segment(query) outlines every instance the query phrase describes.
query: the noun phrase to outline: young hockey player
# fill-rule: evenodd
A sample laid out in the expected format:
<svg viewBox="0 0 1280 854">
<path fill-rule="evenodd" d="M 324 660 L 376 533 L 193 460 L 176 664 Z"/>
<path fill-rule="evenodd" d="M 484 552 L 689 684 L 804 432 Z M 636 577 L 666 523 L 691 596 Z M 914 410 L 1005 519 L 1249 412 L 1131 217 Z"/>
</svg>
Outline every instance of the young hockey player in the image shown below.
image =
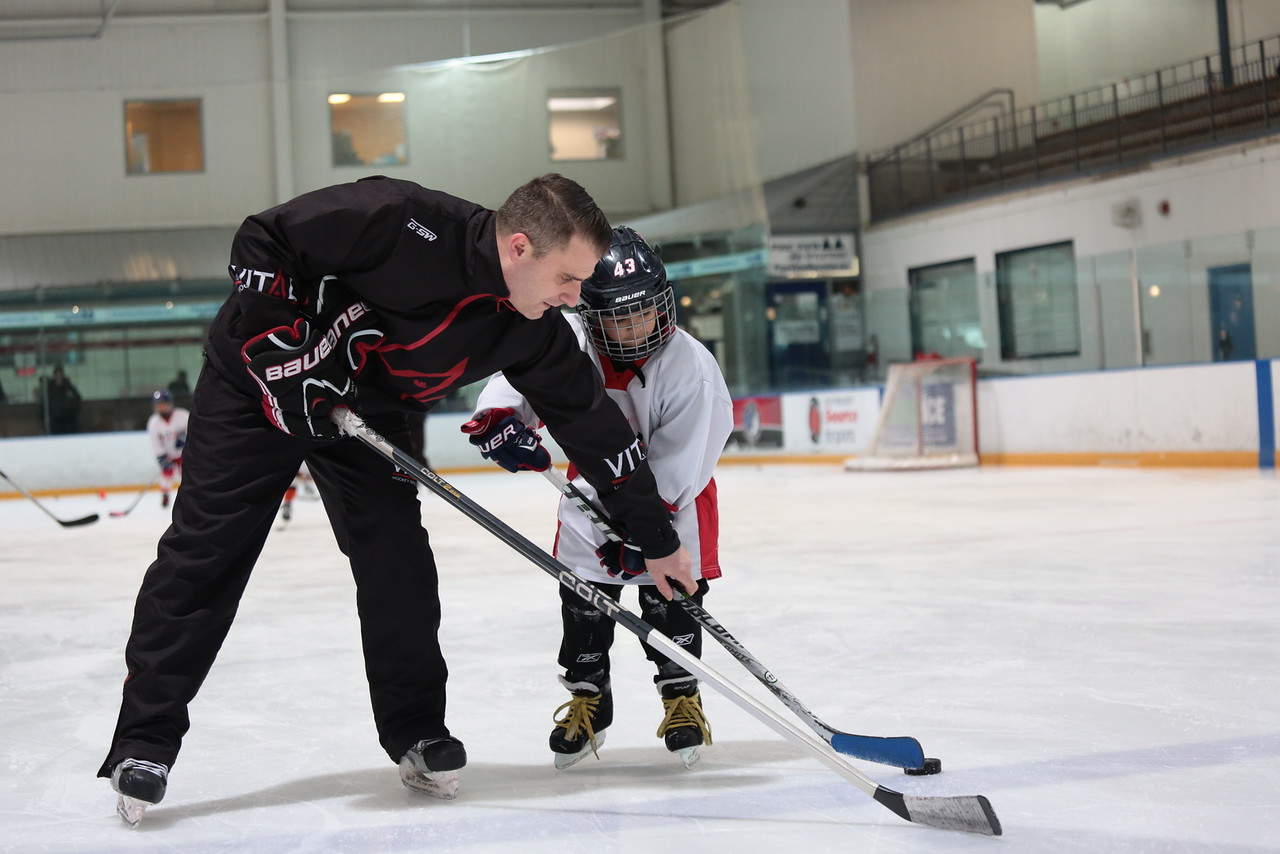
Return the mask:
<svg viewBox="0 0 1280 854">
<path fill-rule="evenodd" d="M 175 406 L 172 393 L 166 389 L 159 389 L 152 393 L 153 412 L 149 417 L 146 425 L 153 452 L 161 469 L 160 482 L 162 507 L 169 507 L 171 492 L 176 489 L 181 479 L 182 452 L 187 440 L 189 410 Z"/>
<path fill-rule="evenodd" d="M 712 354 L 676 324 L 674 296 L 660 259 L 635 231 L 625 227 L 614 229 L 610 250 L 583 284 L 581 302 L 571 323 L 601 376 L 606 389 L 637 432 L 662 497 L 672 513 L 677 533 L 693 554 L 698 588 L 693 600 L 701 603 L 710 578 L 720 577 L 717 548 L 718 513 L 713 469 L 732 430 L 732 403 L 721 372 Z M 609 653 L 616 625 L 561 585 L 563 633 L 558 660 L 565 672 L 559 679 L 572 696 L 560 708 L 549 740 L 557 768 L 567 768 L 603 745 L 605 731 L 612 721 Z M 638 586 L 641 617 L 694 655 L 701 656 L 701 629 L 687 612 L 658 595 L 634 545 L 607 541 L 567 497 L 561 499 L 555 555 L 578 575 L 618 599 L 624 585 Z M 510 471 L 547 469 L 551 459 L 530 426 L 542 423 L 536 409 L 498 373 L 479 396 L 474 419 L 461 428 L 474 438 L 490 437 L 482 453 Z M 703 712 L 696 678 L 647 645 L 644 652 L 658 669 L 654 680 L 665 711 L 656 735 L 690 767 L 697 761 L 701 744 L 711 744 L 711 732 Z M 571 465 L 569 477 L 594 503 L 596 490 Z M 494 434 L 506 439 L 494 444 Z"/>
</svg>

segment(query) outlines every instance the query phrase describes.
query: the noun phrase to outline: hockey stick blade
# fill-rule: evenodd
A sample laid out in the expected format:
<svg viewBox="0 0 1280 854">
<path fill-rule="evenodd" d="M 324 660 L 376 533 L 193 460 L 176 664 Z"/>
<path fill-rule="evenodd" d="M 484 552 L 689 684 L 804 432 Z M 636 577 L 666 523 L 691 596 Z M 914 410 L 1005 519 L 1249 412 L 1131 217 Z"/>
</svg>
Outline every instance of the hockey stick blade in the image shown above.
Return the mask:
<svg viewBox="0 0 1280 854">
<path fill-rule="evenodd" d="M 156 477 L 146 486 L 142 488 L 128 506 L 121 510 L 113 510 L 108 514 L 113 518 L 121 518 L 130 514 L 139 504 L 148 492 L 158 484 L 160 478 Z"/>
<path fill-rule="evenodd" d="M 2 471 L 0 471 L 0 478 L 6 481 L 16 488 L 20 493 L 32 502 L 35 506 L 61 526 L 65 528 L 87 525 L 99 520 L 99 515 L 95 513 L 74 519 L 66 520 L 60 518 L 50 511 L 28 491 Z"/>
<path fill-rule="evenodd" d="M 783 737 L 801 747 L 866 794 L 907 821 L 938 828 L 993 836 L 1001 833 L 1000 824 L 986 799 L 980 796 L 949 797 L 939 798 L 907 796 L 879 785 L 850 764 L 827 743 L 814 738 L 755 699 L 735 683 L 683 649 L 599 589 L 580 579 L 568 568 L 452 486 L 440 476 L 388 442 L 347 407 L 337 407 L 331 417 L 345 435 L 354 437 L 437 495 L 619 625 L 714 688 L 727 699 Z"/>
<path fill-rule="evenodd" d="M 981 795 L 972 796 L 928 797 L 905 795 L 884 787 L 878 787 L 873 795 L 874 799 L 908 821 L 940 829 L 975 833 L 993 836 L 1002 836 L 1002 827 L 988 799 Z"/>
<path fill-rule="evenodd" d="M 828 740 L 832 747 L 838 752 L 868 761 L 909 769 L 921 768 L 925 761 L 924 751 L 919 741 L 910 736 L 892 737 L 868 736 L 837 731 L 833 731 Z"/>
<path fill-rule="evenodd" d="M 702 607 L 691 600 L 681 597 L 679 601 L 686 611 L 714 637 L 721 645 L 786 706 L 837 751 L 864 760 L 906 769 L 923 768 L 925 761 L 924 751 L 919 741 L 911 737 L 881 737 L 860 735 L 839 731 L 819 719 L 726 629 Z M 606 538 L 616 541 L 621 539 L 612 523 L 590 500 L 584 493 L 555 468 L 543 471 L 543 476 L 576 506 Z"/>
</svg>

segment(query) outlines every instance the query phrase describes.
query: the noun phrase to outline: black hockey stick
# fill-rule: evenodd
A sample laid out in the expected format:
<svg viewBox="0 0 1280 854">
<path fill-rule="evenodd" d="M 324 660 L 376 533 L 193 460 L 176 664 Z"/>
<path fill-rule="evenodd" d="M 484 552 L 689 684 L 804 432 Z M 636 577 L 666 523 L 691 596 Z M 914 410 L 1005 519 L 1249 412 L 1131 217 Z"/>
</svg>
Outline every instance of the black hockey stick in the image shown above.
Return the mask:
<svg viewBox="0 0 1280 854">
<path fill-rule="evenodd" d="M 60 525 L 66 528 L 90 524 L 99 520 L 99 515 L 95 513 L 79 518 L 68 520 L 61 519 L 51 512 L 28 491 L 2 471 L 0 471 L 0 477 L 9 483 L 33 503 L 44 513 Z"/>
<path fill-rule="evenodd" d="M 790 710 L 839 752 L 869 761 L 900 767 L 912 774 L 936 773 L 942 768 L 937 759 L 926 759 L 919 741 L 911 737 L 882 737 L 861 735 L 840 731 L 823 722 L 783 685 L 771 671 L 699 604 L 677 593 L 677 599 L 690 615 L 713 635 L 730 654 L 735 658 Z M 622 541 L 614 524 L 585 494 L 555 468 L 549 468 L 542 473 L 562 494 L 569 498 L 604 536 L 613 541 Z"/>
<path fill-rule="evenodd" d="M 126 516 L 134 510 L 150 490 L 155 487 L 160 477 L 156 477 L 146 486 L 142 488 L 131 503 L 127 507 L 122 510 L 113 510 L 108 514 L 113 518 L 120 518 Z"/>
<path fill-rule="evenodd" d="M 353 436 L 480 525 L 620 625 L 716 689 L 728 699 L 785 738 L 802 747 L 869 796 L 905 820 L 932 827 L 994 836 L 1002 834 L 1001 826 L 987 798 L 983 795 L 939 797 L 905 795 L 877 784 L 821 742 L 773 712 L 728 679 L 666 638 L 602 591 L 577 577 L 572 571 L 470 499 L 430 469 L 423 466 L 366 425 L 354 412 L 341 406 L 331 416 L 345 435 Z"/>
</svg>

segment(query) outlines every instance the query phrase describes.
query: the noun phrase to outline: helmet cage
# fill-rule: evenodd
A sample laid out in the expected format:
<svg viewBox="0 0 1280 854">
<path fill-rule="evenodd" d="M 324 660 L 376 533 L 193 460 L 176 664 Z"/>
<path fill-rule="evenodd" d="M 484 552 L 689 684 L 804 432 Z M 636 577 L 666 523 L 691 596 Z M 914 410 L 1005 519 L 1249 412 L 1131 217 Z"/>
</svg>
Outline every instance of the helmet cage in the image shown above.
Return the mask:
<svg viewBox="0 0 1280 854">
<path fill-rule="evenodd" d="M 667 285 L 658 293 L 619 305 L 598 309 L 590 308 L 585 304 L 579 305 L 577 311 L 582 319 L 597 352 L 621 363 L 634 363 L 655 353 L 672 337 L 676 328 L 676 316 L 673 289 Z"/>
</svg>

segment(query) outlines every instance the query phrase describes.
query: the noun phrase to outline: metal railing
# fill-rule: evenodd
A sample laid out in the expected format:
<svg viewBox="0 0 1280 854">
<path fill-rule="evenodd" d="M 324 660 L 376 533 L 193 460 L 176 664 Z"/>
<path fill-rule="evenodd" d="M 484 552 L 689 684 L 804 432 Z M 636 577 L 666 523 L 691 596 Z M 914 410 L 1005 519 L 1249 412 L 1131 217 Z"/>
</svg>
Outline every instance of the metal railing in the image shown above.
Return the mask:
<svg viewBox="0 0 1280 854">
<path fill-rule="evenodd" d="M 1231 49 L 1232 86 L 1224 86 L 1219 54 L 1212 54 L 1103 86 L 1031 105 L 982 121 L 943 129 L 911 140 L 866 159 L 872 222 L 967 198 L 1122 167 L 1173 152 L 1269 132 L 1280 113 L 1280 34 Z"/>
</svg>

